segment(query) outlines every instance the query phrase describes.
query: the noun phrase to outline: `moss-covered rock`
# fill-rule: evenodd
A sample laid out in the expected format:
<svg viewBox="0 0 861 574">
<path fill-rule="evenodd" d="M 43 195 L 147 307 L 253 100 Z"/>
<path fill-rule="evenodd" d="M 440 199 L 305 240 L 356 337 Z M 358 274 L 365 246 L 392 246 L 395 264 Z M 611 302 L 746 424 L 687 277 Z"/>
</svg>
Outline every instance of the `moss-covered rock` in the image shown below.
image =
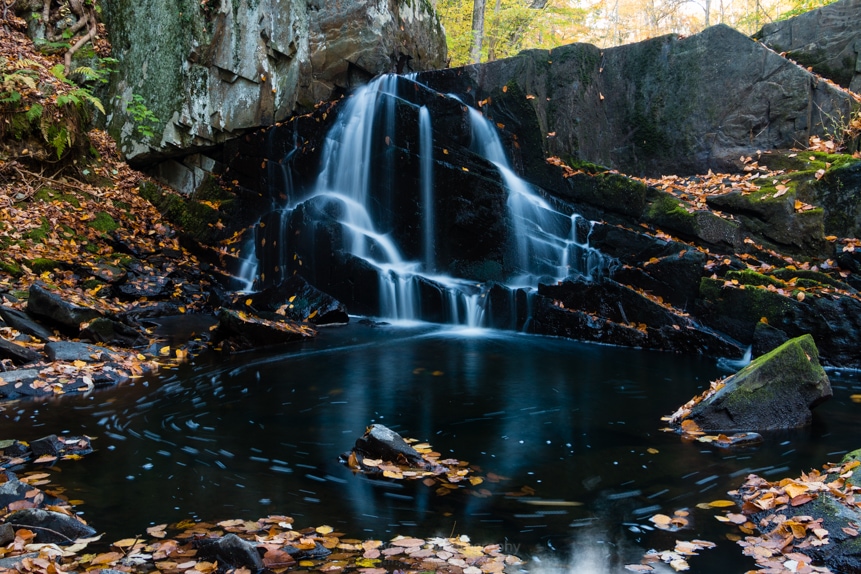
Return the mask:
<svg viewBox="0 0 861 574">
<path fill-rule="evenodd" d="M 106 212 L 98 212 L 93 219 L 89 221 L 89 226 L 97 231 L 104 233 L 110 233 L 117 230 L 120 226 L 112 216 Z"/>
<path fill-rule="evenodd" d="M 178 194 L 166 191 L 153 184 L 146 182 L 140 186 L 140 195 L 151 203 L 163 214 L 166 219 L 180 228 L 182 232 L 197 242 L 206 245 L 213 245 L 220 236 L 219 229 L 219 212 L 210 201 L 196 201 Z"/>
<path fill-rule="evenodd" d="M 725 380 L 722 388 L 692 408 L 690 418 L 704 430 L 713 432 L 760 431 L 802 427 L 809 424 L 812 419 L 811 409 L 833 395 L 827 375 L 819 363 L 819 353 L 811 335 L 805 335 L 786 342 L 776 349 L 756 359 L 742 370 Z"/>
</svg>

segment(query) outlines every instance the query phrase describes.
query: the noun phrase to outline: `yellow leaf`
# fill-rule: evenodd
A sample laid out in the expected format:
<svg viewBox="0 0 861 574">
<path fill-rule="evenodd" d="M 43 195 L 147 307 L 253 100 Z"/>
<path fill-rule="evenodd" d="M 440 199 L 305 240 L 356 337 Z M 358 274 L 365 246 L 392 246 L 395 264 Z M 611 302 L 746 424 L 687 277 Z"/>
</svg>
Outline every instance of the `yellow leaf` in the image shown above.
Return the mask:
<svg viewBox="0 0 861 574">
<path fill-rule="evenodd" d="M 132 546 L 140 540 L 136 538 L 126 538 L 128 539 L 123 539 L 116 542 L 112 543 L 112 546 L 115 546 L 119 548 L 126 548 Z"/>
<path fill-rule="evenodd" d="M 246 298 L 245 305 L 247 306 L 251 306 L 253 302 L 254 301 L 250 298 L 248 298 L 247 300 Z"/>
<path fill-rule="evenodd" d="M 469 478 L 469 481 L 471 485 L 475 486 L 479 484 L 483 483 L 483 479 L 480 477 L 476 477 L 474 476 Z"/>
<path fill-rule="evenodd" d="M 790 498 L 794 498 L 799 495 L 808 492 L 809 490 L 808 486 L 792 482 L 784 486 L 784 490 Z"/>
<path fill-rule="evenodd" d="M 168 356 L 170 353 L 170 346 L 168 345 L 159 349 L 159 355 L 164 356 Z"/>
<path fill-rule="evenodd" d="M 331 526 L 325 525 L 323 525 L 316 528 L 315 531 L 320 534 L 325 535 L 332 533 L 334 530 Z"/>
<path fill-rule="evenodd" d="M 721 508 L 735 506 L 735 502 L 728 500 L 715 500 L 708 503 L 709 506 L 713 508 Z"/>
<path fill-rule="evenodd" d="M 797 210 L 801 209 L 803 207 L 804 203 L 801 201 L 796 199 L 794 203 L 794 208 Z"/>
<path fill-rule="evenodd" d="M 659 452 L 659 450 L 654 448 L 648 448 L 647 451 L 650 454 L 658 454 Z"/>
</svg>

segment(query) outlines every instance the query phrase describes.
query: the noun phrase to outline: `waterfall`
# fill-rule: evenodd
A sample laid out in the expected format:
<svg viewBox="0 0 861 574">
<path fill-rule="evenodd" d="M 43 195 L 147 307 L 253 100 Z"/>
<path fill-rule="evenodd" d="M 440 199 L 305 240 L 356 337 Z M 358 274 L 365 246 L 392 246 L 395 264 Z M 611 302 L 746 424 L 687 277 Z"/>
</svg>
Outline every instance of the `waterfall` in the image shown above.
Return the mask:
<svg viewBox="0 0 861 574">
<path fill-rule="evenodd" d="M 508 191 L 507 206 L 514 228 L 518 274 L 510 280 L 511 284 L 523 287 L 536 287 L 539 281 L 556 283 L 574 274 L 592 277 L 606 270 L 607 260 L 600 252 L 588 245 L 588 235 L 586 241 L 577 241 L 578 221 L 584 219 L 576 213 L 566 214 L 554 208 L 525 181 L 516 175 L 511 168 L 498 135 L 492 124 L 476 108 L 469 108 L 472 136 L 471 149 L 493 163 L 499 171 Z"/>
<path fill-rule="evenodd" d="M 423 232 L 424 271 L 429 272 L 434 271 L 435 264 L 434 259 L 434 224 L 433 167 L 433 144 L 431 118 L 430 113 L 426 106 L 421 106 L 419 113 L 419 127 L 420 145 L 419 149 L 420 161 L 420 176 L 422 191 L 424 234 Z"/>
<path fill-rule="evenodd" d="M 398 85 L 418 86 L 413 80 L 391 75 L 375 79 L 346 100 L 324 142 L 320 157 L 321 168 L 315 184 L 304 192 L 293 190 L 288 161 L 280 162 L 281 179 L 288 188 L 273 195 L 289 198 L 279 209 L 277 226 L 280 234 L 276 239 L 279 262 L 266 261 L 262 271 L 286 274 L 296 250 L 290 244 L 289 222 L 293 211 L 303 204 L 336 219 L 340 228 L 339 241 L 343 249 L 375 271 L 379 316 L 388 320 L 433 320 L 475 327 L 483 326 L 490 316 L 490 285 L 477 284 L 475 280 L 444 275 L 437 253 L 437 200 L 434 184 L 434 169 L 440 169 L 435 159 L 431 109 L 398 94 Z M 505 187 L 507 215 L 513 227 L 510 264 L 505 288 L 494 290 L 496 300 L 511 327 L 520 326 L 517 292 L 533 294 L 541 281 L 554 283 L 573 275 L 595 276 L 606 270 L 606 258 L 587 243 L 592 224 L 563 205 L 558 210 L 531 185 L 517 176 L 511 167 L 496 129 L 479 111 L 469 107 L 468 117 L 471 135 L 469 150 L 494 164 Z M 410 161 L 417 176 L 415 221 L 407 258 L 393 232 L 398 224 L 396 214 L 403 199 L 403 165 L 396 165 L 396 157 Z M 413 117 L 417 124 L 417 141 L 401 141 L 395 131 L 404 117 Z M 501 291 L 508 292 L 508 301 L 499 301 Z M 246 272 L 262 273 L 249 263 Z M 530 305 L 521 295 L 521 307 Z M 244 286 L 252 284 L 246 277 Z"/>
</svg>

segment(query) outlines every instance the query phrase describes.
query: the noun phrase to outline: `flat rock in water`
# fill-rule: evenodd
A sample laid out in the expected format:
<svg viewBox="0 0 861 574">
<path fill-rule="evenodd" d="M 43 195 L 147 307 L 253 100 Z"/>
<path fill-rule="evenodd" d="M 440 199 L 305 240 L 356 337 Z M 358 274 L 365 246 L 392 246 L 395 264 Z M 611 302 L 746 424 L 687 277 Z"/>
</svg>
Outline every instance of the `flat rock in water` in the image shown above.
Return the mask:
<svg viewBox="0 0 861 574">
<path fill-rule="evenodd" d="M 35 369 L 19 369 L 17 370 L 4 372 L 0 372 L 0 392 L 2 392 L 2 386 L 13 385 L 20 382 L 29 383 L 37 379 L 39 375 L 39 371 Z"/>
<path fill-rule="evenodd" d="M 12 524 L 17 528 L 28 528 L 36 534 L 36 541 L 42 543 L 67 544 L 79 538 L 94 536 L 96 532 L 93 528 L 85 524 L 75 517 L 58 512 L 41 509 L 25 509 L 13 513 L 5 517 L 6 523 Z"/>
<path fill-rule="evenodd" d="M 375 424 L 370 426 L 363 436 L 357 439 L 354 450 L 365 457 L 379 459 L 397 464 L 415 466 L 424 466 L 426 463 L 419 452 L 412 447 L 396 432 L 383 425 Z"/>
<path fill-rule="evenodd" d="M 742 370 L 726 379 L 722 388 L 693 407 L 689 416 L 703 431 L 712 432 L 757 431 L 796 428 L 810 424 L 812 417 L 811 409 L 833 395 L 827 375 L 819 363 L 816 345 L 809 334 L 786 342 L 776 349 L 756 359 Z"/>
<path fill-rule="evenodd" d="M 77 335 L 80 329 L 80 325 L 103 315 L 97 310 L 83 307 L 64 300 L 61 295 L 50 290 L 43 283 L 37 282 L 32 284 L 30 288 L 27 309 L 29 313 L 52 321 L 67 332 Z"/>
</svg>

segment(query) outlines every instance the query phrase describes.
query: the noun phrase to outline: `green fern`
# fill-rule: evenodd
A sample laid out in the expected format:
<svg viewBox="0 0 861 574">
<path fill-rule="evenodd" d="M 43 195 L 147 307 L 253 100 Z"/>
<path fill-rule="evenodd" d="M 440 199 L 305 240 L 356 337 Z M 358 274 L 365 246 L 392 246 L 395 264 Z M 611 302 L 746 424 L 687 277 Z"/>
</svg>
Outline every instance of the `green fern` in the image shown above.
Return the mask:
<svg viewBox="0 0 861 574">
<path fill-rule="evenodd" d="M 26 113 L 26 117 L 28 122 L 32 123 L 41 117 L 43 112 L 43 106 L 39 104 L 33 104 L 30 108 Z"/>
</svg>

